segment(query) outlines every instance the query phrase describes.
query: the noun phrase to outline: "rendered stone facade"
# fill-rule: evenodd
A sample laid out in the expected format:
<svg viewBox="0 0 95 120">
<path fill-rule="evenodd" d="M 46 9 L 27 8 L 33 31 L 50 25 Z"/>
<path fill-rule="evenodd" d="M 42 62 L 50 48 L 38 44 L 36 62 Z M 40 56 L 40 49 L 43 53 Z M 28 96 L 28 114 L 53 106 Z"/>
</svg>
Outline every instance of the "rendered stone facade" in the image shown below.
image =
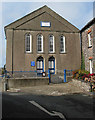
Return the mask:
<svg viewBox="0 0 95 120">
<path fill-rule="evenodd" d="M 37 64 L 36 62 L 38 57 L 43 57 L 44 67 L 44 71 L 48 71 L 49 67 L 48 62 L 49 58 L 53 56 L 55 59 L 55 73 L 56 71 L 56 70 L 60 70 L 64 71 L 64 69 L 74 70 L 79 69 L 80 69 L 81 62 L 80 37 L 80 33 L 79 29 L 78 29 L 66 20 L 60 16 L 56 13 L 46 6 L 43 6 L 43 7 L 29 14 L 5 27 L 6 38 L 7 42 L 6 63 L 6 67 L 7 71 L 33 71 L 37 69 Z M 25 50 L 25 34 L 27 33 L 31 34 L 32 38 L 32 52 L 30 53 L 26 53 Z M 43 35 L 43 53 L 38 53 L 37 50 L 37 35 L 39 34 Z M 60 53 L 60 39 L 59 41 L 60 35 L 64 35 L 65 37 L 65 45 L 66 49 L 65 53 Z M 54 42 L 55 52 L 53 53 L 49 53 L 49 39 L 48 39 L 51 34 L 54 36 Z M 52 24 L 51 25 L 50 27 L 43 27 L 40 25 L 41 21 L 48 21 Z M 32 67 L 31 65 L 31 61 L 33 61 L 35 62 L 35 66 Z"/>
</svg>

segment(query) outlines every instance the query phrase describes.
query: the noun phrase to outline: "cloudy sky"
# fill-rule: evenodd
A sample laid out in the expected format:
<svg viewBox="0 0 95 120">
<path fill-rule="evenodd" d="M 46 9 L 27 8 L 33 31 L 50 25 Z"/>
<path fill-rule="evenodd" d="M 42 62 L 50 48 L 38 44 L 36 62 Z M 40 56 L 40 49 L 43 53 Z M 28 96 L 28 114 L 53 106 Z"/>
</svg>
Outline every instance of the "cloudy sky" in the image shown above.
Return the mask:
<svg viewBox="0 0 95 120">
<path fill-rule="evenodd" d="M 0 59 L 3 59 L 1 60 L 0 61 L 0 67 L 2 67 L 6 62 L 6 42 L 4 32 L 4 26 L 5 26 L 18 19 L 24 16 L 41 7 L 44 5 L 46 5 L 56 12 L 71 23 L 81 30 L 82 27 L 88 23 L 86 22 L 89 22 L 93 17 L 93 2 L 92 0 L 85 2 L 62 2 L 62 0 L 59 2 L 49 2 L 46 0 L 48 2 L 33 2 L 33 0 L 32 1 L 32 2 L 2 2 L 2 4 L 0 4 L 0 8 L 2 9 L 2 20 L 0 25 L 1 25 L 0 27 L 2 28 L 1 31 L 0 48 Z"/>
</svg>

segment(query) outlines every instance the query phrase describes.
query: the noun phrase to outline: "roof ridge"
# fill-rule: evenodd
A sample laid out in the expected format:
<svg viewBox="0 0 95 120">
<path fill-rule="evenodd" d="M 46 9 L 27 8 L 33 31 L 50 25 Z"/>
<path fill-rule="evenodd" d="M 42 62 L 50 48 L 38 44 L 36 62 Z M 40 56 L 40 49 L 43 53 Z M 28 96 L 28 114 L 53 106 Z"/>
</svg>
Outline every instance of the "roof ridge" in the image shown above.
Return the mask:
<svg viewBox="0 0 95 120">
<path fill-rule="evenodd" d="M 61 21 L 63 23 L 62 20 L 64 20 L 64 24 L 66 24 L 67 27 L 69 22 L 69 27 L 72 31 L 75 31 L 75 30 L 79 31 L 79 29 L 72 24 L 69 21 L 65 19 L 63 17 L 56 12 L 50 8 L 47 5 L 45 5 L 33 11 L 34 11 L 20 18 L 21 18 L 13 22 L 8 25 L 4 27 L 5 31 L 7 28 L 10 27 L 10 25 L 13 25 L 13 26 L 11 26 L 11 28 L 15 28 L 16 27 L 16 23 L 19 25 L 22 24 L 26 21 L 30 19 L 30 16 L 32 18 L 36 16 L 39 14 L 43 13 L 43 12 L 49 12 L 50 14 L 53 14 L 53 17 L 55 15 L 55 18 L 60 20 L 59 21 Z M 24 22 L 23 21 L 24 18 L 27 18 L 26 20 L 24 20 Z M 36 14 L 36 12 L 38 13 Z M 59 17 L 57 18 L 57 17 Z M 28 18 L 27 17 L 28 17 Z M 20 21 L 20 22 L 19 22 Z"/>
<path fill-rule="evenodd" d="M 11 26 L 9 25 L 13 24 L 18 21 L 32 14 L 32 13 L 36 13 L 35 12 L 46 7 L 48 8 L 47 5 L 45 5 L 31 12 L 26 15 L 25 15 L 22 17 L 9 24 L 4 27 L 6 30 L 6 27 Z"/>
</svg>

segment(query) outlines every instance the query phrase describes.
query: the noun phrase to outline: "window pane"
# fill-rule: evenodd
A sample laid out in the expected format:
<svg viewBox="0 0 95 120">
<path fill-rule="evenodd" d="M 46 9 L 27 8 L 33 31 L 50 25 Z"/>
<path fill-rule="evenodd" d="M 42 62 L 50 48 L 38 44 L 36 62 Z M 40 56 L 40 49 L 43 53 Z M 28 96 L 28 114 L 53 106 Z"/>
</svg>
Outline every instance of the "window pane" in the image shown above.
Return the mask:
<svg viewBox="0 0 95 120">
<path fill-rule="evenodd" d="M 29 53 L 30 49 L 30 35 L 26 35 L 25 41 L 26 45 L 25 44 L 26 48 L 26 53 L 28 51 Z"/>
<path fill-rule="evenodd" d="M 51 68 L 54 68 L 54 61 L 51 61 Z"/>
<path fill-rule="evenodd" d="M 40 68 L 44 67 L 42 65 L 42 61 L 40 61 Z"/>
<path fill-rule="evenodd" d="M 41 35 L 38 35 L 38 41 L 37 39 L 38 43 L 37 41 L 38 46 L 37 44 L 38 49 L 37 50 L 41 52 L 42 50 L 42 46 L 43 48 L 42 42 L 43 40 Z"/>
<path fill-rule="evenodd" d="M 51 60 L 49 62 L 49 68 L 51 73 L 54 73 L 55 69 L 54 66 L 54 62 L 55 61 Z M 51 71 L 51 69 L 52 69 L 52 70 Z"/>
<path fill-rule="evenodd" d="M 39 61 L 37 61 L 37 68 L 39 68 Z"/>
<path fill-rule="evenodd" d="M 54 44 L 53 35 L 50 35 L 49 38 L 49 50 L 50 52 L 54 52 L 54 48 L 53 50 L 54 47 Z"/>
<path fill-rule="evenodd" d="M 91 33 L 89 33 L 88 36 L 89 46 L 93 46 L 92 45 Z"/>
<path fill-rule="evenodd" d="M 66 37 L 62 36 L 60 38 L 60 52 L 65 52 L 65 47 L 64 49 L 65 45 L 64 47 L 65 43 L 65 38 Z"/>
</svg>

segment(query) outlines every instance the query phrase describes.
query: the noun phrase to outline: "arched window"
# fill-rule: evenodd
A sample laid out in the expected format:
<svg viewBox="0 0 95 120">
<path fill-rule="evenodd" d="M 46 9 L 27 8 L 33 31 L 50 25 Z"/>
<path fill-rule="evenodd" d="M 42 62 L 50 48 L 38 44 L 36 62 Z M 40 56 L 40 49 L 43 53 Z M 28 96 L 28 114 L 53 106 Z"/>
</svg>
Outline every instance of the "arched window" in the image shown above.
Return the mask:
<svg viewBox="0 0 95 120">
<path fill-rule="evenodd" d="M 63 36 L 60 36 L 60 53 L 65 53 L 65 36 L 61 35 Z"/>
<path fill-rule="evenodd" d="M 44 67 L 43 56 L 42 58 L 41 56 L 37 58 L 37 73 L 41 73 L 44 72 Z"/>
<path fill-rule="evenodd" d="M 40 33 L 37 37 L 37 52 L 42 53 L 43 51 L 43 37 Z"/>
<path fill-rule="evenodd" d="M 54 40 L 54 36 L 53 35 L 49 35 L 49 51 L 50 53 L 54 53 L 55 51 Z"/>
<path fill-rule="evenodd" d="M 30 34 L 26 34 L 25 37 L 25 52 L 28 53 L 32 52 L 32 47 L 31 49 L 32 45 L 31 46 L 32 42 L 31 35 Z"/>
<path fill-rule="evenodd" d="M 48 60 L 49 63 L 49 67 L 50 73 L 54 74 L 55 72 L 55 59 L 52 55 Z"/>
</svg>

